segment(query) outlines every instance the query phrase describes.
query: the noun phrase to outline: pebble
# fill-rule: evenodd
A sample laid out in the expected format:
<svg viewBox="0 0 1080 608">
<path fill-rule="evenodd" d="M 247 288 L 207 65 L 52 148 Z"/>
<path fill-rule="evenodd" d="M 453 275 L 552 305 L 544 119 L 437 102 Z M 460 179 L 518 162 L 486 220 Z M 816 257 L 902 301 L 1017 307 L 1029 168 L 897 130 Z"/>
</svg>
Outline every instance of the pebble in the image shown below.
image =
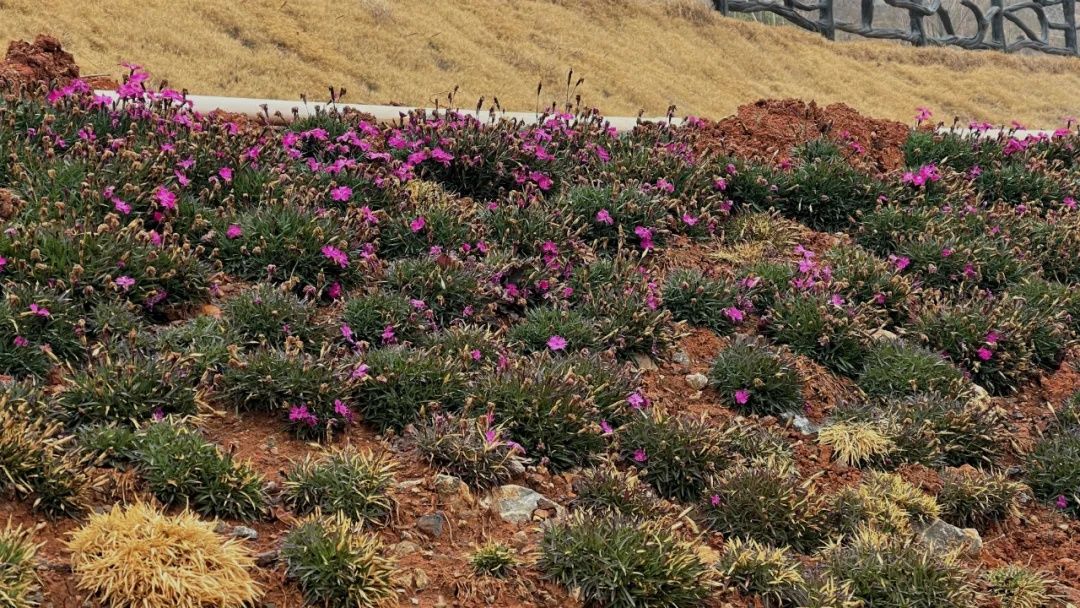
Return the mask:
<svg viewBox="0 0 1080 608">
<path fill-rule="evenodd" d="M 237 538 L 248 540 L 257 540 L 259 536 L 258 532 L 252 528 L 244 526 L 237 526 L 232 529 L 232 535 Z"/>
<path fill-rule="evenodd" d="M 690 387 L 696 390 L 703 390 L 708 384 L 708 378 L 704 374 L 698 373 L 690 374 L 685 376 L 685 380 Z"/>
<path fill-rule="evenodd" d="M 447 522 L 445 515 L 441 512 L 435 513 L 422 516 L 418 518 L 416 526 L 422 532 L 433 538 L 440 537 Z"/>
</svg>

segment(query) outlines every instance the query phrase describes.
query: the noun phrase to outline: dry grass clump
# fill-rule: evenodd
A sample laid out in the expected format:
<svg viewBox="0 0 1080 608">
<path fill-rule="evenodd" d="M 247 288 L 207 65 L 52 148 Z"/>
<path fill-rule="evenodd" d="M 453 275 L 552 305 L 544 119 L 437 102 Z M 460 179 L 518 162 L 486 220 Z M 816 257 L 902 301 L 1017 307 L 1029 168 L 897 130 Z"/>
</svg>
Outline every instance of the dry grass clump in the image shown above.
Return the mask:
<svg viewBox="0 0 1080 608">
<path fill-rule="evenodd" d="M 121 60 L 139 60 L 158 77 L 196 93 L 296 99 L 303 92 L 321 100 L 328 84 L 345 87 L 352 102 L 430 104 L 460 85 L 459 100 L 467 107 L 480 97 L 498 94 L 502 107 L 529 111 L 536 106 L 535 82 L 545 82 L 539 103 L 563 102 L 567 66 L 587 79 L 580 89 L 586 101 L 613 115 L 663 114 L 671 103 L 685 113 L 719 118 L 758 98 L 796 97 L 826 103 L 857 100 L 858 111 L 908 122 L 916 105 L 932 107 L 945 121 L 954 116 L 1004 123 L 1014 118 L 1031 126 L 1053 127 L 1059 123 L 1064 108 L 1075 107 L 1072 92 L 1080 88 L 1080 59 L 905 46 L 879 41 L 832 42 L 793 26 L 774 27 L 723 17 L 704 2 L 661 0 L 518 1 L 484 0 L 432 3 L 422 0 L 369 0 L 354 2 L 253 0 L 227 3 L 209 0 L 170 3 L 121 0 L 106 3 L 54 0 L 45 12 L 35 0 L 5 0 L 0 39 L 29 38 L 42 31 L 58 35 L 86 73 L 115 73 Z M 338 45 L 359 31 L 364 33 L 363 45 Z"/>
<path fill-rule="evenodd" d="M 252 603 L 262 592 L 248 573 L 255 561 L 237 541 L 225 541 L 215 533 L 213 523 L 202 521 L 189 512 L 168 516 L 145 504 L 140 503 L 124 508 L 117 506 L 107 513 L 92 515 L 86 525 L 73 533 L 69 546 L 73 570 L 78 580 L 78 587 L 112 608 L 172 608 L 237 607 Z"/>
</svg>

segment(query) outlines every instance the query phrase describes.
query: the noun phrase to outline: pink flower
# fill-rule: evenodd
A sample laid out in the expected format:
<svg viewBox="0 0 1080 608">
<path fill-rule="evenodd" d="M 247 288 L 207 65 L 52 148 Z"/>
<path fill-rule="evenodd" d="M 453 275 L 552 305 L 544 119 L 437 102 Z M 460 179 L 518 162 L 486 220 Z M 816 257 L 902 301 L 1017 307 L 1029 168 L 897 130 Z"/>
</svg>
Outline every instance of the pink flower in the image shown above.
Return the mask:
<svg viewBox="0 0 1080 608">
<path fill-rule="evenodd" d="M 715 494 L 714 494 L 710 496 L 710 504 L 715 507 L 718 507 L 721 503 L 721 499 L 719 495 Z"/>
<path fill-rule="evenodd" d="M 745 405 L 749 401 L 750 395 L 749 391 L 745 389 L 739 389 L 735 391 L 734 396 L 735 402 L 740 405 Z"/>
<path fill-rule="evenodd" d="M 656 183 L 655 186 L 658 190 L 669 193 L 673 193 L 675 189 L 674 185 L 671 182 L 664 178 L 659 178 Z"/>
<path fill-rule="evenodd" d="M 640 409 L 644 408 L 647 404 L 647 400 L 639 392 L 635 392 L 628 395 L 627 401 L 633 409 Z"/>
<path fill-rule="evenodd" d="M 350 423 L 353 421 L 354 414 L 348 406 L 340 400 L 334 400 L 334 412 Z"/>
<path fill-rule="evenodd" d="M 599 223 L 609 225 L 613 225 L 614 221 L 607 209 L 602 209 L 596 213 L 595 219 Z"/>
<path fill-rule="evenodd" d="M 682 221 L 689 226 L 693 226 L 697 224 L 699 220 L 698 218 L 688 213 L 684 213 L 682 217 Z"/>
<path fill-rule="evenodd" d="M 925 107 L 918 107 L 916 113 L 915 118 L 918 124 L 927 121 L 932 117 L 933 113 L 929 108 Z"/>
<path fill-rule="evenodd" d="M 640 247 L 645 250 L 653 249 L 652 230 L 642 226 L 637 226 L 634 230 L 635 234 L 639 237 L 640 243 Z"/>
<path fill-rule="evenodd" d="M 634 451 L 633 456 L 634 461 L 639 463 L 643 463 L 647 461 L 648 457 L 645 450 L 643 448 L 639 448 Z"/>
<path fill-rule="evenodd" d="M 352 197 L 353 193 L 352 189 L 348 186 L 339 186 L 331 190 L 331 200 L 339 202 L 346 202 Z"/>
<path fill-rule="evenodd" d="M 289 419 L 292 422 L 299 422 L 311 427 L 317 426 L 318 421 L 317 417 L 309 411 L 306 405 L 300 405 L 290 408 Z"/>
<path fill-rule="evenodd" d="M 898 256 L 893 259 L 894 265 L 897 271 L 903 271 L 909 266 L 911 262 L 910 258 L 903 256 Z"/>
<path fill-rule="evenodd" d="M 470 356 L 473 361 L 480 361 L 483 356 L 481 350 L 475 349 L 470 352 Z"/>
<path fill-rule="evenodd" d="M 325 245 L 321 251 L 323 256 L 338 264 L 342 268 L 348 267 L 349 261 L 348 256 L 344 252 L 337 248 L 330 245 Z"/>
<path fill-rule="evenodd" d="M 232 224 L 227 227 L 226 233 L 226 238 L 233 240 L 238 238 L 243 235 L 243 231 L 240 225 L 236 224 Z"/>
<path fill-rule="evenodd" d="M 126 292 L 135 284 L 135 280 L 129 276 L 125 275 L 117 278 L 114 282 L 119 287 Z"/>
<path fill-rule="evenodd" d="M 118 198 L 112 198 L 113 205 L 115 210 L 120 213 L 126 215 L 130 213 L 132 209 L 130 205 Z"/>
<path fill-rule="evenodd" d="M 16 335 L 14 339 L 14 345 L 18 347 L 25 347 L 29 345 L 29 341 L 24 337 L 20 335 Z"/>
<path fill-rule="evenodd" d="M 226 166 L 219 169 L 218 174 L 225 182 L 231 182 L 233 178 L 233 171 L 231 167 Z"/>
<path fill-rule="evenodd" d="M 342 285 L 338 282 L 334 282 L 328 287 L 327 292 L 327 296 L 332 299 L 337 299 L 341 296 L 342 290 Z"/>
<path fill-rule="evenodd" d="M 426 220 L 424 216 L 418 216 L 410 222 L 410 228 L 413 233 L 417 233 L 421 231 L 425 228 L 426 224 Z"/>
<path fill-rule="evenodd" d="M 1067 508 L 1068 504 L 1068 499 L 1063 495 L 1059 495 L 1055 502 L 1055 506 L 1059 509 L 1063 510 Z"/>
<path fill-rule="evenodd" d="M 964 264 L 963 273 L 966 278 L 971 279 L 976 278 L 977 274 L 975 270 L 974 265 L 969 262 Z"/>
<path fill-rule="evenodd" d="M 171 210 L 176 208 L 176 195 L 163 186 L 159 186 L 155 193 L 155 198 L 160 205 L 165 208 Z"/>
<path fill-rule="evenodd" d="M 978 358 L 983 361 L 989 361 L 993 356 L 993 352 L 988 348 L 984 346 L 979 348 L 977 353 Z"/>
<path fill-rule="evenodd" d="M 1074 197 L 1070 196 L 1064 197 L 1062 202 L 1064 206 L 1070 210 L 1077 210 L 1077 202 Z"/>
<path fill-rule="evenodd" d="M 745 316 L 744 312 L 740 309 L 736 307 L 729 307 L 724 309 L 724 313 L 732 322 L 737 324 L 743 322 Z"/>
<path fill-rule="evenodd" d="M 602 431 L 604 435 L 609 435 L 613 433 L 613 428 L 610 423 L 606 420 L 601 420 L 600 425 Z"/>
<path fill-rule="evenodd" d="M 396 342 L 396 336 L 395 331 L 392 325 L 386 325 L 381 335 L 382 342 L 385 344 L 391 344 Z"/>
<path fill-rule="evenodd" d="M 954 250 L 950 248 L 947 247 L 942 249 L 941 254 L 942 257 L 950 257 L 954 252 Z"/>
<path fill-rule="evenodd" d="M 840 307 L 844 305 L 845 301 L 843 297 L 839 294 L 832 294 L 830 298 L 830 303 L 835 306 Z"/>
<path fill-rule="evenodd" d="M 154 409 L 152 413 L 152 420 L 155 422 L 160 422 L 165 419 L 165 415 L 164 410 L 160 407 Z"/>
<path fill-rule="evenodd" d="M 7 265 L 8 261 L 5 257 L 1 256 L 0 257 L 0 270 L 3 270 L 6 265 Z"/>
<path fill-rule="evenodd" d="M 348 324 L 342 324 L 340 327 L 340 331 L 342 336 L 347 342 L 352 343 L 354 342 L 353 335 L 353 331 Z"/>
<path fill-rule="evenodd" d="M 558 335 L 554 335 L 549 338 L 547 342 L 547 346 L 553 351 L 559 351 L 565 349 L 567 345 L 567 341 L 562 337 Z"/>
<path fill-rule="evenodd" d="M 50 311 L 46 308 L 39 305 L 35 303 L 31 303 L 29 307 L 30 311 L 36 316 L 45 317 L 50 317 L 51 315 Z"/>
<path fill-rule="evenodd" d="M 721 191 L 725 191 L 728 185 L 726 180 L 723 178 L 716 178 L 713 183 L 715 189 Z"/>
<path fill-rule="evenodd" d="M 450 162 L 454 159 L 454 155 L 438 147 L 431 152 L 431 158 L 444 166 L 449 166 Z"/>
<path fill-rule="evenodd" d="M 361 379 L 368 375 L 370 369 L 368 365 L 363 363 L 354 368 L 351 374 L 351 379 Z"/>
</svg>

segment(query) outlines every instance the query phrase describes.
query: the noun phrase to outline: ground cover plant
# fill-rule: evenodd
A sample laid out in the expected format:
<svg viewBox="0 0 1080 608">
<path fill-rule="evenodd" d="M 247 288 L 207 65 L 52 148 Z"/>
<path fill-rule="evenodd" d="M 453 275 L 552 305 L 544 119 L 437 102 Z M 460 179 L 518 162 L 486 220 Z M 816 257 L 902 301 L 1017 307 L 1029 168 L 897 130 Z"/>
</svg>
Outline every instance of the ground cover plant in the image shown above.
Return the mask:
<svg viewBox="0 0 1080 608">
<path fill-rule="evenodd" d="M 275 605 L 438 603 L 439 596 L 504 605 L 569 602 L 650 607 L 722 602 L 787 606 L 964 606 L 984 592 L 1014 603 L 1076 590 L 1067 557 L 1080 507 L 1080 424 L 1075 366 L 1080 275 L 1060 260 L 1077 250 L 1078 134 L 985 137 L 902 129 L 897 169 L 882 168 L 852 133 L 787 143 L 772 156 L 732 153 L 707 123 L 649 124 L 618 134 L 595 112 L 572 104 L 529 124 L 449 111 L 413 113 L 387 124 L 329 110 L 281 128 L 189 111 L 180 92 L 157 88 L 134 66 L 111 102 L 74 79 L 42 95 L 7 92 L 0 100 L 0 384 L 0 512 L 19 521 L 0 541 L 17 562 L 56 529 L 78 529 L 70 557 L 44 541 L 43 592 L 135 606 L 128 583 L 181 604 L 144 568 L 106 566 L 116 554 L 174 528 L 194 535 L 231 586 L 192 585 L 220 605 L 243 604 L 261 589 Z M 953 539 L 991 533 L 1001 540 L 979 550 L 937 546 L 928 531 L 954 530 Z M 16 592 L 26 596 L 36 584 L 19 563 L 11 570 Z"/>
</svg>

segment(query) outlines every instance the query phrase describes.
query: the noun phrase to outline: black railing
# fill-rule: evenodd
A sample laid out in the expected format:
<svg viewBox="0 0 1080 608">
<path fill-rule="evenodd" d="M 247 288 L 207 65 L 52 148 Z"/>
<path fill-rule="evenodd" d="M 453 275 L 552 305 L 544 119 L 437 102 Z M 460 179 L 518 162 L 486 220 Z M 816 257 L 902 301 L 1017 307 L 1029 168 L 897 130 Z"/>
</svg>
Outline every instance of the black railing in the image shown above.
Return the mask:
<svg viewBox="0 0 1080 608">
<path fill-rule="evenodd" d="M 838 31 L 862 37 L 905 41 L 917 46 L 945 45 L 971 49 L 999 50 L 1007 52 L 1026 49 L 1057 55 L 1079 55 L 1077 41 L 1076 0 L 989 0 L 989 6 L 981 7 L 970 0 L 961 0 L 954 11 L 972 19 L 966 35 L 959 35 L 954 23 L 958 19 L 938 0 L 821 0 L 806 2 L 798 0 L 712 0 L 716 9 L 727 15 L 734 13 L 773 13 L 805 29 L 819 33 L 834 40 Z M 880 6 L 896 8 L 907 13 L 907 28 L 874 26 L 875 8 Z M 836 7 L 859 1 L 858 20 L 838 18 Z"/>
</svg>

